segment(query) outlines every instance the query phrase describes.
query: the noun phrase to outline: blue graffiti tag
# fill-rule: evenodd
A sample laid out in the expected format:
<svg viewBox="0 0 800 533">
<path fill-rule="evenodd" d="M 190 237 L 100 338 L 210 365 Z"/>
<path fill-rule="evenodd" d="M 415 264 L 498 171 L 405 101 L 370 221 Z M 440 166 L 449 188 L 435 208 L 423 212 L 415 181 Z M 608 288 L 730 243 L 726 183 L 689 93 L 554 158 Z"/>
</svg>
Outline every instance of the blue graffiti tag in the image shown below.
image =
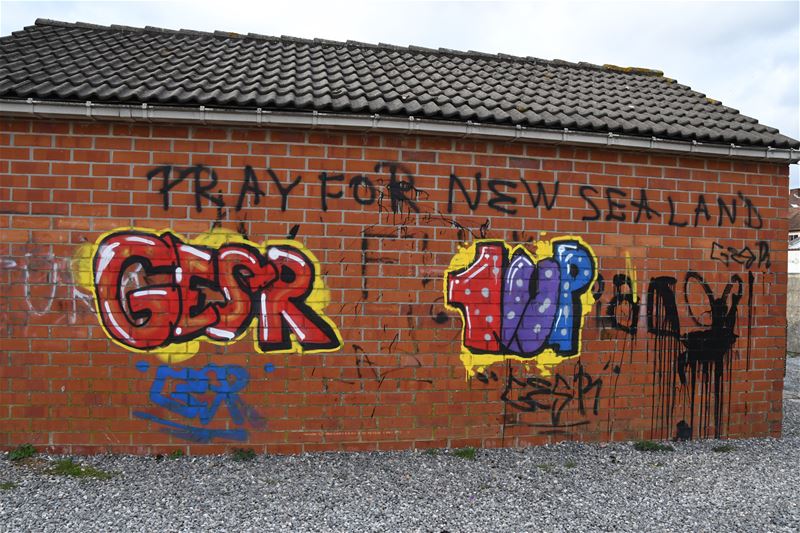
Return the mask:
<svg viewBox="0 0 800 533">
<path fill-rule="evenodd" d="M 210 364 L 200 369 L 184 368 L 172 369 L 167 364 L 157 367 L 156 376 L 150 389 L 150 400 L 156 405 L 189 420 L 198 420 L 203 427 L 213 421 L 222 403 L 226 405 L 232 421 L 236 426 L 242 426 L 246 423 L 257 428 L 263 428 L 265 424 L 263 419 L 253 408 L 246 405 L 239 395 L 248 383 L 249 377 L 246 370 L 242 367 L 235 365 L 218 366 L 214 364 Z M 179 438 L 200 443 L 209 443 L 215 438 L 224 440 L 245 441 L 249 435 L 244 428 L 230 429 L 215 429 L 178 423 L 147 412 L 135 411 L 134 416 L 163 425 L 161 431 Z M 136 364 L 138 371 L 146 372 L 150 366 L 143 361 Z"/>
</svg>

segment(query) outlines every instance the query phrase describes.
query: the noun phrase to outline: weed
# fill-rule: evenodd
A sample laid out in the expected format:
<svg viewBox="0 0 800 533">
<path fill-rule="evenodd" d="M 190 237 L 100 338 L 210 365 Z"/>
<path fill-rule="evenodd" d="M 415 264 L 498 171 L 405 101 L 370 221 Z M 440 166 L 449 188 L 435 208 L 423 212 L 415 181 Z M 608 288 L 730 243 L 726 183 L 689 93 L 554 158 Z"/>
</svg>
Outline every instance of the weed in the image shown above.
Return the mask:
<svg viewBox="0 0 800 533">
<path fill-rule="evenodd" d="M 83 478 L 90 477 L 105 480 L 112 478 L 112 474 L 95 468 L 91 466 L 82 466 L 68 458 L 56 461 L 53 466 L 48 472 L 49 474 Z"/>
<path fill-rule="evenodd" d="M 724 445 L 719 445 L 712 448 L 712 451 L 722 453 L 730 452 L 735 450 L 735 446 L 728 444 L 722 444 Z"/>
<path fill-rule="evenodd" d="M 426 449 L 422 452 L 426 455 L 428 455 L 435 456 L 439 454 L 439 450 L 435 448 L 428 448 L 430 449 Z"/>
<path fill-rule="evenodd" d="M 456 449 L 452 451 L 452 454 L 459 458 L 471 460 L 475 460 L 476 456 L 476 449 L 471 447 L 465 447 L 467 448 Z"/>
<path fill-rule="evenodd" d="M 577 462 L 573 460 L 568 460 L 565 464 L 564 466 L 567 468 L 571 469 L 577 467 Z"/>
<path fill-rule="evenodd" d="M 239 462 L 246 462 L 251 461 L 256 458 L 256 453 L 253 449 L 247 448 L 233 448 L 230 453 L 233 460 Z"/>
<path fill-rule="evenodd" d="M 0 483 L 0 490 L 11 490 L 17 487 L 18 485 L 14 482 L 2 482 L 4 483 Z"/>
<path fill-rule="evenodd" d="M 645 451 L 649 452 L 660 451 L 674 451 L 674 446 L 667 444 L 663 444 L 656 442 L 648 440 L 641 440 L 635 442 L 633 446 L 637 451 Z"/>
<path fill-rule="evenodd" d="M 553 471 L 553 466 L 548 463 L 544 463 L 540 464 L 535 465 L 543 471 L 549 473 Z"/>
<path fill-rule="evenodd" d="M 34 446 L 28 443 L 21 445 L 14 449 L 8 452 L 8 459 L 11 461 L 17 461 L 29 458 L 35 455 L 37 451 Z"/>
<path fill-rule="evenodd" d="M 171 451 L 167 454 L 163 454 L 159 453 L 154 455 L 154 459 L 158 462 L 162 461 L 165 459 L 173 460 L 181 458 L 187 455 L 181 449 Z"/>
</svg>

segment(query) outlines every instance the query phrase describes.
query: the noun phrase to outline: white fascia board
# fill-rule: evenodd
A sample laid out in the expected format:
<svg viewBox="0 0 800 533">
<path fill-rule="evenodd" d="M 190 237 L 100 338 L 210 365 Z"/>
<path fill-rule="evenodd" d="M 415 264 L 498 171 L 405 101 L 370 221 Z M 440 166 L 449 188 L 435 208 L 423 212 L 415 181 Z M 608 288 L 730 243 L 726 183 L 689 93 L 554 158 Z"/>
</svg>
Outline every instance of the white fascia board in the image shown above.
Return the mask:
<svg viewBox="0 0 800 533">
<path fill-rule="evenodd" d="M 510 142 L 521 140 L 535 142 L 577 145 L 593 147 L 608 147 L 665 153 L 767 161 L 790 164 L 800 162 L 800 150 L 712 144 L 620 135 L 565 130 L 557 130 L 421 119 L 413 117 L 389 117 L 374 115 L 333 114 L 314 112 L 310 113 L 254 110 L 234 110 L 199 107 L 181 107 L 142 105 L 119 105 L 46 101 L 0 99 L 0 116 L 70 119 L 246 126 L 268 126 L 294 128 L 349 130 L 480 138 Z"/>
</svg>

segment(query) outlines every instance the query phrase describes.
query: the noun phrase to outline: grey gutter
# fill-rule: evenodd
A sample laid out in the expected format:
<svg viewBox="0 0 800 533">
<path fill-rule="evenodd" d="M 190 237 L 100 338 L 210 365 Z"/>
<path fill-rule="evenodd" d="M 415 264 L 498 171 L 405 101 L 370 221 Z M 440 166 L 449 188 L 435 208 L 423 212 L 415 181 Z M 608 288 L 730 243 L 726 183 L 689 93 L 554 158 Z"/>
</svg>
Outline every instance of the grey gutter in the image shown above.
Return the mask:
<svg viewBox="0 0 800 533">
<path fill-rule="evenodd" d="M 38 101 L 31 98 L 24 100 L 0 99 L 0 115 L 19 117 L 121 121 L 129 122 L 186 123 L 209 125 L 267 126 L 314 129 L 342 129 L 363 132 L 380 132 L 485 138 L 508 142 L 525 141 L 598 147 L 609 147 L 693 155 L 792 163 L 800 162 L 800 150 L 713 144 L 639 137 L 606 133 L 581 132 L 567 129 L 559 130 L 532 128 L 422 119 L 414 117 L 403 118 L 368 115 L 287 112 L 283 111 L 243 110 L 157 106 L 147 104 L 131 105 L 98 104 L 88 101 L 83 104 L 51 101 Z"/>
</svg>

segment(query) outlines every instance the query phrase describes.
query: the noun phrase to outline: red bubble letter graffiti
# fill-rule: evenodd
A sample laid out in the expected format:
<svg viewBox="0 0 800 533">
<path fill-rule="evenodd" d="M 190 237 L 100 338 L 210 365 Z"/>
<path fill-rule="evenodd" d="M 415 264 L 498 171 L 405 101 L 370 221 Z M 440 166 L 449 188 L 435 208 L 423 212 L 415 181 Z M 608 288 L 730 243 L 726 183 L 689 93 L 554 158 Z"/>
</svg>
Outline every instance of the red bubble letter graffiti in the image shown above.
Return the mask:
<svg viewBox="0 0 800 533">
<path fill-rule="evenodd" d="M 318 275 L 319 267 L 315 257 L 297 241 L 266 242 L 263 248 L 236 235 L 216 233 L 193 242 L 186 242 L 169 231 L 159 232 L 123 228 L 99 238 L 92 260 L 92 287 L 98 314 L 106 332 L 117 344 L 132 350 L 155 350 L 194 353 L 198 339 L 221 343 L 236 342 L 255 321 L 256 350 L 263 353 L 281 351 L 332 351 L 341 348 L 341 338 L 334 324 L 323 312 L 328 300 L 327 291 Z M 131 275 L 138 281 L 131 286 Z"/>
<path fill-rule="evenodd" d="M 580 354 L 580 336 L 584 318 L 594 301 L 589 290 L 597 277 L 595 256 L 589 245 L 577 237 L 565 237 L 536 243 L 536 255 L 521 246 L 512 247 L 501 241 L 479 241 L 455 255 L 444 277 L 445 306 L 460 313 L 463 322 L 462 359 L 470 375 L 474 370 L 504 359 L 533 360 L 544 366 L 553 366 L 562 359 Z"/>
<path fill-rule="evenodd" d="M 97 308 L 105 328 L 115 340 L 128 347 L 144 350 L 160 347 L 169 342 L 175 326 L 181 314 L 179 289 L 174 280 L 177 268 L 175 259 L 176 255 L 172 241 L 145 234 L 123 233 L 108 236 L 99 246 L 93 262 L 93 277 Z M 123 276 L 134 265 L 143 268 L 145 278 L 153 283 L 123 293 Z"/>
</svg>

